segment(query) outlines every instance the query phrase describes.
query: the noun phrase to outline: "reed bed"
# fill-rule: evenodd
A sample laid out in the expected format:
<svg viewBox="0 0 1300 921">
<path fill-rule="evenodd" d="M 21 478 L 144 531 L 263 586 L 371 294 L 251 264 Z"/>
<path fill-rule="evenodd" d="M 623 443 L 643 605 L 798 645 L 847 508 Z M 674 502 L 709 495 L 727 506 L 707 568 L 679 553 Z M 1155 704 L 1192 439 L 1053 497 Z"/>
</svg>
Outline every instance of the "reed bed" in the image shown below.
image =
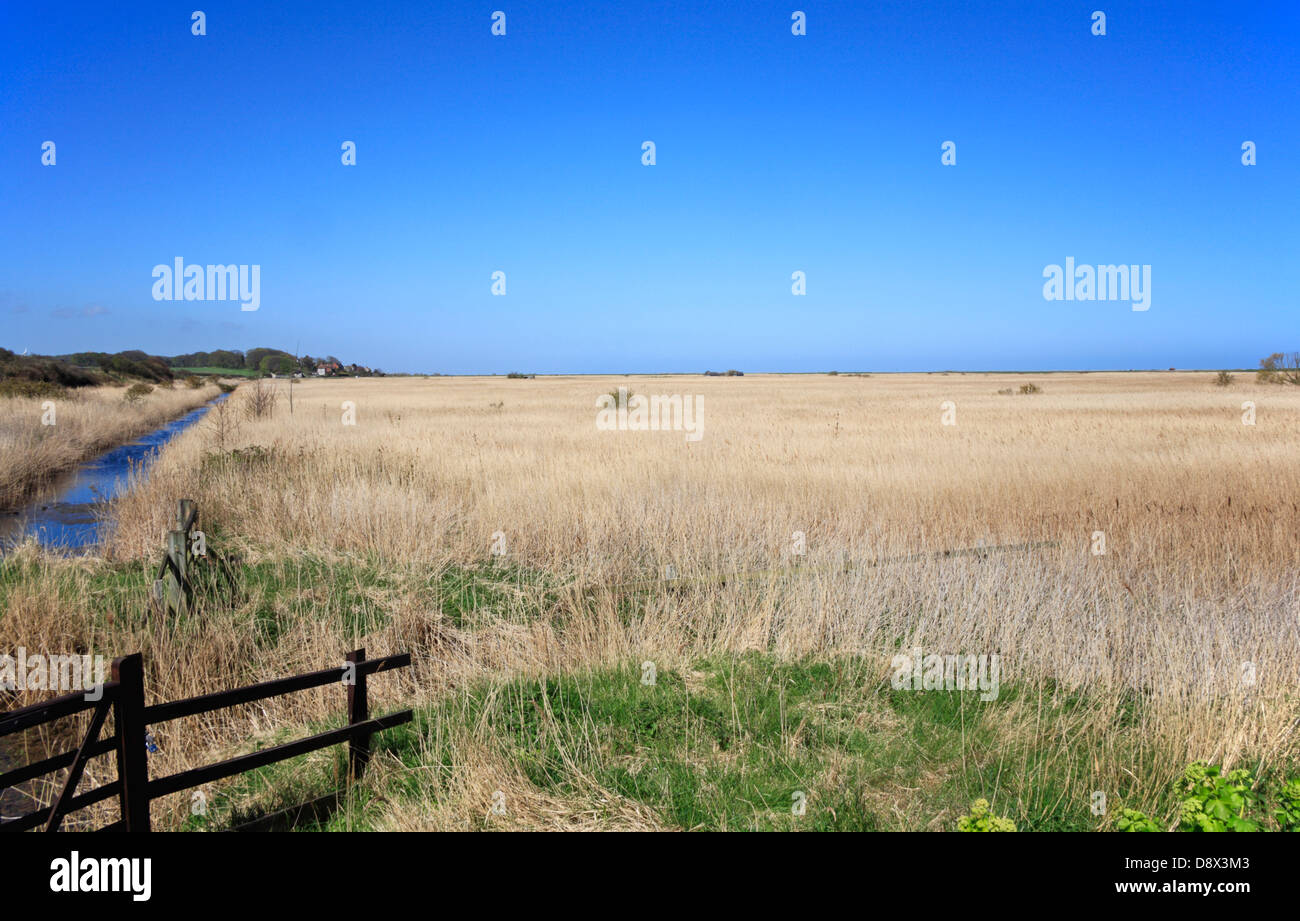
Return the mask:
<svg viewBox="0 0 1300 921">
<path fill-rule="evenodd" d="M 112 447 L 143 435 L 213 398 L 219 391 L 211 385 L 193 389 L 183 386 L 160 388 L 129 402 L 126 398 L 128 386 L 101 386 L 66 391 L 59 397 L 0 397 L 0 510 L 15 507 L 55 476 Z"/>
<path fill-rule="evenodd" d="M 295 385 L 292 414 L 284 381 L 270 415 L 250 417 L 243 387 L 223 413 L 175 439 L 146 480 L 114 503 L 118 524 L 101 560 L 59 564 L 27 550 L 26 575 L 12 579 L 0 617 L 0 641 L 145 652 L 152 693 L 167 700 L 323 666 L 355 646 L 414 653 L 415 666 L 395 681 L 394 701 L 443 702 L 481 680 L 513 680 L 651 661 L 686 671 L 699 659 L 760 651 L 783 661 L 850 659 L 865 663 L 865 679 L 887 684 L 898 648 L 1001 657 L 1003 683 L 1033 690 L 1007 718 L 1007 738 L 1030 732 L 1069 695 L 1086 695 L 1090 709 L 1060 741 L 1062 757 L 1078 757 L 1079 790 L 1133 786 L 1140 804 L 1194 757 L 1253 766 L 1296 763 L 1300 670 L 1300 389 L 1248 384 L 1216 388 L 1209 373 L 928 375 L 314 380 Z M 93 596 L 97 568 L 151 568 L 178 496 L 195 498 L 215 545 L 293 589 L 273 602 L 259 587 L 236 613 L 179 624 Z M 164 747 L 157 769 L 191 767 L 274 727 L 323 719 L 340 708 L 329 689 L 220 718 Z M 620 385 L 639 393 L 702 395 L 703 438 L 692 443 L 679 431 L 598 431 L 596 399 Z M 456 789 L 477 791 L 423 816 L 391 815 L 387 827 L 468 827 L 502 769 L 482 726 L 462 731 Z M 442 594 L 447 572 L 489 570 L 505 588 L 456 619 Z M 256 625 L 271 605 L 280 631 L 267 642 Z M 327 585 L 311 560 L 348 576 Z M 618 807 L 631 826 L 656 820 Z M 1255 403 L 1255 425 L 1242 424 L 1245 401 Z M 946 400 L 954 405 L 957 425 L 943 425 Z M 1005 394 L 1032 380 L 1043 392 Z M 523 824 L 549 827 L 541 812 Z"/>
</svg>

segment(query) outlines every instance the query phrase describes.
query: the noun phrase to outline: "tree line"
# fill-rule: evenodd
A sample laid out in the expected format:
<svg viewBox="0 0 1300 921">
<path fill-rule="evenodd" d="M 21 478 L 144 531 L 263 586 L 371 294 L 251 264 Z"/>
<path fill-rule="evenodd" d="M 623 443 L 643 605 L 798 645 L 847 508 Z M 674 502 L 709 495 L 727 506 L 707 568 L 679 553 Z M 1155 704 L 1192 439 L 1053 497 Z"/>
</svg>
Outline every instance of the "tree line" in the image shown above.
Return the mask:
<svg viewBox="0 0 1300 921">
<path fill-rule="evenodd" d="M 314 375 L 318 368 L 325 368 L 328 373 L 371 375 L 383 376 L 381 370 L 353 364 L 346 365 L 333 355 L 318 357 L 309 355 L 297 356 L 279 349 L 258 347 L 247 351 L 227 350 L 203 351 L 174 356 L 167 360 L 172 368 L 209 368 L 289 374 L 296 371 L 308 375 Z"/>
</svg>

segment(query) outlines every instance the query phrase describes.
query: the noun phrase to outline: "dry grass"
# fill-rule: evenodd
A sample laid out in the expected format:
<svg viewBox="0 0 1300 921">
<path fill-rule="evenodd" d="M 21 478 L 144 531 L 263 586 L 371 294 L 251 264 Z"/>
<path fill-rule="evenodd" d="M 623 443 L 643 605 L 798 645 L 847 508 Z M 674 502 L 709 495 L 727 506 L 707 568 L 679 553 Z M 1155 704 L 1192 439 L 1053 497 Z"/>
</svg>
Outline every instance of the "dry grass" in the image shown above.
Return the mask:
<svg viewBox="0 0 1300 921">
<path fill-rule="evenodd" d="M 764 649 L 781 658 L 875 656 L 884 680 L 896 642 L 940 653 L 999 653 L 1004 681 L 1049 689 L 1038 699 L 1054 706 L 1058 689 L 1091 694 L 1098 716 L 1083 721 L 1072 744 L 1091 746 L 1082 789 L 1113 789 L 1134 775 L 1171 778 L 1190 759 L 1273 761 L 1295 758 L 1296 683 L 1300 680 L 1300 462 L 1300 390 L 1240 383 L 1219 388 L 1206 373 L 952 375 L 329 380 L 298 385 L 293 416 L 282 398 L 269 418 L 244 420 L 235 437 L 202 425 L 173 441 L 144 484 L 120 499 L 109 561 L 153 560 L 177 496 L 193 497 L 224 543 L 251 562 L 322 558 L 350 566 L 365 561 L 395 573 L 395 587 L 372 601 L 389 615 L 384 625 L 359 636 L 341 626 L 335 600 L 300 580 L 288 631 L 270 648 L 252 650 L 246 622 L 169 625 L 152 618 L 111 626 L 93 618 L 94 599 L 72 600 L 73 616 L 46 597 L 39 578 L 10 593 L 0 624 L 5 642 L 42 634 L 57 647 L 144 648 L 156 697 L 170 699 L 320 666 L 362 642 L 375 654 L 409 648 L 417 661 L 400 694 L 417 703 L 484 676 L 531 676 L 654 658 L 662 668 L 684 668 L 699 657 Z M 504 601 L 470 629 L 423 602 L 418 587 L 448 566 L 484 565 L 497 532 L 505 533 L 507 563 L 552 579 L 552 594 Z M 190 766 L 286 723 L 320 719 L 339 708 L 328 689 L 213 722 L 161 755 L 156 770 Z M 690 444 L 681 432 L 598 432 L 595 399 L 622 384 L 638 393 L 703 394 L 704 437 Z M 499 765 L 459 777 L 462 789 L 432 812 L 390 820 L 393 827 L 463 827 L 482 822 L 484 793 L 512 768 Z M 1137 731 L 1150 764 L 1119 763 L 1106 729 L 1133 692 L 1147 700 Z M 657 578 L 670 563 L 682 580 L 650 588 L 636 619 L 621 615 L 626 583 Z M 935 558 L 939 550 L 1032 541 L 1052 544 L 1033 551 Z M 563 808 L 538 798 L 523 825 L 544 828 Z M 492 759 L 481 731 L 459 746 L 462 757 Z M 252 445 L 263 450 L 238 463 L 213 458 Z M 941 426 L 941 402 L 955 402 L 957 426 Z M 1257 425 L 1242 425 L 1244 400 L 1257 403 Z M 1032 708 L 1007 733 L 1035 731 Z M 807 556 L 792 556 L 795 531 L 806 534 Z M 1090 553 L 1094 531 L 1105 532 L 1106 555 Z M 1031 380 L 1043 393 L 1003 395 Z M 343 425 L 344 401 L 354 402 L 356 425 Z M 1246 662 L 1255 664 L 1255 685 L 1239 681 Z M 654 824 L 632 809 L 627 824 Z"/>
<path fill-rule="evenodd" d="M 0 509 L 13 508 L 52 477 L 116 445 L 146 433 L 214 397 L 218 391 L 213 385 L 199 389 L 154 387 L 153 391 L 131 402 L 125 398 L 129 388 L 122 386 L 104 386 L 67 391 L 65 396 L 48 401 L 53 404 L 53 425 L 42 424 L 49 408 L 45 399 L 21 397 L 0 398 Z"/>
</svg>

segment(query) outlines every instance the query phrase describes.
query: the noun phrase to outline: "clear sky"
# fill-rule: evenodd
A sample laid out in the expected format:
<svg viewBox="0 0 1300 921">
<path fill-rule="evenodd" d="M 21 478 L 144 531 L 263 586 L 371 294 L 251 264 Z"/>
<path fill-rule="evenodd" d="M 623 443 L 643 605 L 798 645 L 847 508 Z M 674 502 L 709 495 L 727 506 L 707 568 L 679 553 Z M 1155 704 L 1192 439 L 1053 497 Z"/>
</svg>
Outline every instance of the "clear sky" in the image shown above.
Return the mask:
<svg viewBox="0 0 1300 921">
<path fill-rule="evenodd" d="M 1246 367 L 1272 351 L 1300 349 L 1300 2 L 1273 2 L 752 2 L 371 2 L 5 3 L 0 22 L 0 346 L 42 353 L 139 348 L 158 354 L 271 345 L 396 370 L 445 372 L 631 372 Z M 154 301 L 152 268 L 174 261 L 261 265 L 261 309 L 249 313 L 230 301 Z M 1045 301 L 1043 268 L 1066 261 L 1152 265 L 1150 310 L 1115 301 Z M 205 10 L 207 35 L 190 34 L 193 8 Z M 807 35 L 791 35 L 792 10 L 807 13 Z M 807 295 L 791 294 L 791 272 L 806 272 Z M 491 35 L 493 10 L 506 12 L 506 36 Z M 1094 9 L 1107 13 L 1106 36 L 1091 34 Z M 1257 166 L 1242 166 L 1242 142 L 1256 143 Z M 357 165 L 341 164 L 343 141 L 356 142 Z M 941 144 L 956 143 L 957 165 L 941 165 Z M 56 142 L 56 166 L 41 165 L 44 141 Z M 490 293 L 495 270 L 506 272 L 506 296 Z M 657 164 L 641 165 L 644 140 L 656 143 Z"/>
</svg>

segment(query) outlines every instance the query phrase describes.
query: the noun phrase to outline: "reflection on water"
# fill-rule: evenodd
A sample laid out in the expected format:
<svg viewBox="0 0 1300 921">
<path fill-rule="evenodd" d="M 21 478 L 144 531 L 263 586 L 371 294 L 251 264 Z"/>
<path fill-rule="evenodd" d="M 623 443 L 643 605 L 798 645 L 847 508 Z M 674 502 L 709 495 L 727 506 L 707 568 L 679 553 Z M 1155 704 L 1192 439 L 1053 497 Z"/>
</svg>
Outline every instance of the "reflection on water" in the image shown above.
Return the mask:
<svg viewBox="0 0 1300 921">
<path fill-rule="evenodd" d="M 211 405 L 226 398 L 227 394 L 221 394 L 211 402 L 130 443 L 119 446 L 59 477 L 43 492 L 40 498 L 18 512 L 0 512 L 0 554 L 33 535 L 43 547 L 73 555 L 87 553 L 98 543 L 101 528 L 110 525 L 104 516 L 104 503 L 116 496 L 127 487 L 132 470 L 144 473 L 159 449 L 206 414 Z"/>
</svg>

